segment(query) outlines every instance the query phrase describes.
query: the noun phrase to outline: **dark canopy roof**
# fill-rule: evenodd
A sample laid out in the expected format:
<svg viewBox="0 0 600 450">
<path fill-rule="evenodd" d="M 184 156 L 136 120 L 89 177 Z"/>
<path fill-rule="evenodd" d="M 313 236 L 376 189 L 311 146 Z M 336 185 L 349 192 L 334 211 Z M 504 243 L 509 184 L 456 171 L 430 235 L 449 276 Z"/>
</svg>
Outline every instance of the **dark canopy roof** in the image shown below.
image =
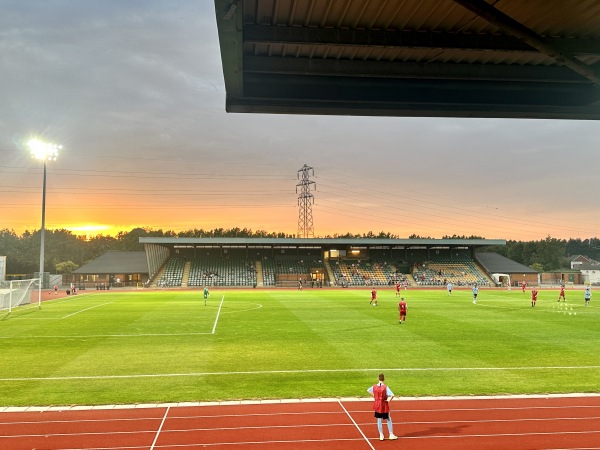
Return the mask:
<svg viewBox="0 0 600 450">
<path fill-rule="evenodd" d="M 538 273 L 536 270 L 496 253 L 477 253 L 476 258 L 481 265 L 490 273 L 512 274 L 516 273 L 520 274 L 527 273 Z"/>
<path fill-rule="evenodd" d="M 145 251 L 108 251 L 97 258 L 92 260 L 76 269 L 73 273 L 80 274 L 148 274 L 148 265 Z"/>
<path fill-rule="evenodd" d="M 214 0 L 226 91 L 226 111 L 234 112 L 402 116 L 600 119 L 600 8 L 597 1 L 569 0 L 402 0 Z"/>
</svg>

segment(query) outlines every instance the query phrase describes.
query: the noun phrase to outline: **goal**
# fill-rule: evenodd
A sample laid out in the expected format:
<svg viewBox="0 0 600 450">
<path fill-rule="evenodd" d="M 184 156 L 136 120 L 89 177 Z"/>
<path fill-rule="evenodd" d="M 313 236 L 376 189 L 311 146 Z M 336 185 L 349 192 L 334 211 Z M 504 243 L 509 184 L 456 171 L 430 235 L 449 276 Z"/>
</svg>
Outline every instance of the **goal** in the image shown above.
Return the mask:
<svg viewBox="0 0 600 450">
<path fill-rule="evenodd" d="M 0 282 L 0 310 L 11 312 L 13 308 L 31 304 L 32 300 L 32 297 L 37 298 L 36 292 L 37 292 L 40 279 L 29 279 L 27 280 L 16 280 Z"/>
</svg>

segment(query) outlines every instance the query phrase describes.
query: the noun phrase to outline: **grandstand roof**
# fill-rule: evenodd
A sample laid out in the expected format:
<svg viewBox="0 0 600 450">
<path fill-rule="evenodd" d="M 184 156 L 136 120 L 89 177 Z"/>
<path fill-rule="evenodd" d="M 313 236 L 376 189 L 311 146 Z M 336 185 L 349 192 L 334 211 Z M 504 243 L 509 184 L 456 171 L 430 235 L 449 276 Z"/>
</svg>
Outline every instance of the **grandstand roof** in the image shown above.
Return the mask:
<svg viewBox="0 0 600 450">
<path fill-rule="evenodd" d="M 487 253 L 477 253 L 476 258 L 481 265 L 490 273 L 497 273 L 512 274 L 516 273 L 520 274 L 525 273 L 538 273 L 536 270 L 496 253 Z"/>
<path fill-rule="evenodd" d="M 348 239 L 324 238 L 230 238 L 223 237 L 205 238 L 170 237 L 140 237 L 138 241 L 142 244 L 177 245 L 194 245 L 203 246 L 207 245 L 230 246 L 273 246 L 280 247 L 291 246 L 295 247 L 312 246 L 334 247 L 339 246 L 392 246 L 415 247 L 475 247 L 501 245 L 506 245 L 506 240 L 468 239 L 384 239 L 370 238 Z"/>
<path fill-rule="evenodd" d="M 600 9 L 597 1 L 565 0 L 550 2 L 546 0 L 405 0 L 396 2 L 385 0 L 214 0 L 226 92 L 226 110 L 230 112 L 402 116 L 600 119 Z"/>
<path fill-rule="evenodd" d="M 145 251 L 108 251 L 97 258 L 88 262 L 76 269 L 73 273 L 80 274 L 120 274 L 124 273 L 131 274 L 148 274 L 148 265 Z"/>
</svg>

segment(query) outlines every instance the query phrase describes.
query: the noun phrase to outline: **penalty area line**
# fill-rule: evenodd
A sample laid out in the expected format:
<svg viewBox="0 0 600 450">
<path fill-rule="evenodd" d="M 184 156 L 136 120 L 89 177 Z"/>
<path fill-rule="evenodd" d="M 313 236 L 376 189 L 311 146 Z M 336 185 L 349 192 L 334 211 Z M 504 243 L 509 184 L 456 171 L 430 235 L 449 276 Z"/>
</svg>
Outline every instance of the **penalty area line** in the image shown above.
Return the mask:
<svg viewBox="0 0 600 450">
<path fill-rule="evenodd" d="M 212 330 L 211 334 L 215 334 L 215 332 L 218 321 L 222 307 L 224 299 L 224 295 L 223 295 L 221 300 L 217 314 Z"/>
<path fill-rule="evenodd" d="M 108 302 L 103 304 L 97 305 L 81 310 L 75 312 L 64 316 L 59 319 L 64 319 L 80 313 L 83 312 L 99 307 L 107 305 L 112 304 L 112 302 Z"/>
</svg>

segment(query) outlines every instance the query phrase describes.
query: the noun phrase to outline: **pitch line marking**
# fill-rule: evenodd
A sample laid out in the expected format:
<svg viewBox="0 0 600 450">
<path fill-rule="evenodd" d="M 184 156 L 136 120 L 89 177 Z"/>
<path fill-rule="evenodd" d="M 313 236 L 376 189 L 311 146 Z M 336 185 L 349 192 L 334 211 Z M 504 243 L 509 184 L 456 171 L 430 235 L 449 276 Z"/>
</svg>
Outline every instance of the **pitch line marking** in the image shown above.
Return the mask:
<svg viewBox="0 0 600 450">
<path fill-rule="evenodd" d="M 343 410 L 359 432 L 363 438 L 365 440 L 372 450 L 376 450 L 375 449 L 369 440 L 355 421 L 354 419 L 347 410 L 344 406 L 340 400 L 338 400 L 338 403 Z"/>
<path fill-rule="evenodd" d="M 221 311 L 224 300 L 224 296 L 223 294 L 215 320 L 212 330 L 212 333 L 210 334 L 215 334 L 215 332 L 218 321 Z"/>
<path fill-rule="evenodd" d="M 153 450 L 155 447 L 160 434 L 170 409 L 170 405 L 166 410 L 159 427 L 156 432 L 155 438 L 154 439 L 150 448 L 150 450 Z"/>
<path fill-rule="evenodd" d="M 424 372 L 431 371 L 435 372 L 444 371 L 513 371 L 540 370 L 578 370 L 582 369 L 591 370 L 599 370 L 600 366 L 535 366 L 529 367 L 524 366 L 520 367 L 501 367 L 441 368 L 394 368 L 380 369 L 368 368 L 346 369 L 323 369 L 254 371 L 209 372 L 172 373 L 152 374 L 108 375 L 86 376 L 67 376 L 45 377 L 24 377 L 0 378 L 0 381 L 41 381 L 64 380 L 124 379 L 149 378 L 187 377 L 210 376 L 264 375 L 285 374 L 329 373 L 377 372 L 382 370 L 390 372 Z"/>
<path fill-rule="evenodd" d="M 83 312 L 99 307 L 111 304 L 114 302 L 109 302 L 103 304 L 92 306 L 88 308 L 72 313 L 62 317 L 59 319 L 64 319 L 80 313 Z"/>
</svg>

